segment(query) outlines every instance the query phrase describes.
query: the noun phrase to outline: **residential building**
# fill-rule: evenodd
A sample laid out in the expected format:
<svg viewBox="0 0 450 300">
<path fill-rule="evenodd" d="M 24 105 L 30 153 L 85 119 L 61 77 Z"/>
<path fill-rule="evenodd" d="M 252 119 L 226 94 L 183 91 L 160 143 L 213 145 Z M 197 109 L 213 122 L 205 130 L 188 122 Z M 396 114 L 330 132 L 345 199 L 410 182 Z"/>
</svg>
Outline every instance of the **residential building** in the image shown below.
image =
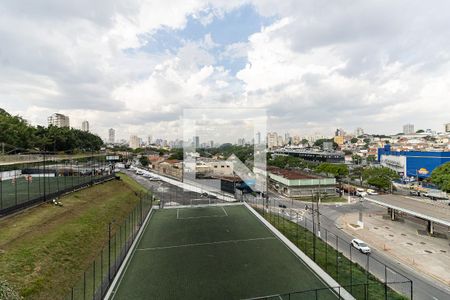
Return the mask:
<svg viewBox="0 0 450 300">
<path fill-rule="evenodd" d="M 256 134 L 256 139 L 255 143 L 256 145 L 260 145 L 261 143 L 261 134 L 262 133 L 258 132 Z"/>
<path fill-rule="evenodd" d="M 335 135 L 336 136 L 345 136 L 345 132 L 342 128 L 338 128 L 337 130 L 336 128 Z"/>
<path fill-rule="evenodd" d="M 278 146 L 278 134 L 275 132 L 271 132 L 267 133 L 267 145 L 269 149 L 272 149 Z"/>
<path fill-rule="evenodd" d="M 112 128 L 111 127 L 108 131 L 108 143 L 113 144 L 115 143 L 115 130 Z"/>
<path fill-rule="evenodd" d="M 194 136 L 193 139 L 193 145 L 195 148 L 196 149 L 200 148 L 200 143 L 199 136 Z"/>
<path fill-rule="evenodd" d="M 344 137 L 345 136 L 339 135 L 338 135 L 334 137 L 334 142 L 340 146 L 342 146 L 343 145 L 345 140 Z"/>
<path fill-rule="evenodd" d="M 357 128 L 355 132 L 357 138 L 358 137 L 364 135 L 364 131 L 363 129 L 359 127 L 360 128 Z"/>
<path fill-rule="evenodd" d="M 70 127 L 70 122 L 69 117 L 62 114 L 56 113 L 54 113 L 54 114 L 48 117 L 48 126 L 54 126 L 62 128 L 63 127 Z"/>
<path fill-rule="evenodd" d="M 140 138 L 138 136 L 134 135 L 133 135 L 131 137 L 130 135 L 129 147 L 133 149 L 136 149 L 140 147 Z"/>
<path fill-rule="evenodd" d="M 413 124 L 407 124 L 403 125 L 403 133 L 406 135 L 413 134 L 415 133 L 414 126 Z"/>
<path fill-rule="evenodd" d="M 446 123 L 448 124 L 445 124 L 445 131 L 446 133 L 450 133 L 450 123 Z"/>
<path fill-rule="evenodd" d="M 89 122 L 86 120 L 82 122 L 82 131 L 89 132 Z"/>
</svg>

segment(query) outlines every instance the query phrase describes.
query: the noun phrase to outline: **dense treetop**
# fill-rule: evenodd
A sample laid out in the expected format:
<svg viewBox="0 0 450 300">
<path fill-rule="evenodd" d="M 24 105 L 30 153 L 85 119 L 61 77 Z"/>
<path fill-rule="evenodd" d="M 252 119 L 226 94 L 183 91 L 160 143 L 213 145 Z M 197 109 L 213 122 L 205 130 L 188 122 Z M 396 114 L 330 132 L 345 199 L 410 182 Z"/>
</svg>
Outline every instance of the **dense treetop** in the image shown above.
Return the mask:
<svg viewBox="0 0 450 300">
<path fill-rule="evenodd" d="M 94 134 L 71 128 L 59 128 L 54 126 L 46 127 L 38 126 L 36 127 L 32 126 L 25 120 L 19 116 L 13 116 L 0 107 L 0 143 L 4 143 L 4 148 L 6 153 L 23 153 L 37 151 L 53 151 L 57 152 L 62 151 L 66 152 L 95 151 L 100 149 L 103 144 L 101 138 Z"/>
</svg>

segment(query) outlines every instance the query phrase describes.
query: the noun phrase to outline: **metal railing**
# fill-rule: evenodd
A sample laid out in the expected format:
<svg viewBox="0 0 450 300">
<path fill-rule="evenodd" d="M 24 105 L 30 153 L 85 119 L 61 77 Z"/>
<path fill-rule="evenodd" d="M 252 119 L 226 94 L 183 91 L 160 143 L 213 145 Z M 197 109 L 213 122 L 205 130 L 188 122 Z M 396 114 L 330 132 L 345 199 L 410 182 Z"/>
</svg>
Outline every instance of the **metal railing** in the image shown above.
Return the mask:
<svg viewBox="0 0 450 300">
<path fill-rule="evenodd" d="M 78 281 L 70 290 L 65 299 L 75 300 L 98 299 L 103 299 L 107 292 L 132 245 L 137 237 L 137 233 L 144 224 L 144 220 L 151 211 L 155 199 L 152 193 L 141 193 L 139 202 L 124 220 L 119 224 L 110 221 L 108 228 L 104 230 L 108 236 L 107 242 L 89 266 L 83 273 Z"/>
<path fill-rule="evenodd" d="M 54 199 L 62 195 L 78 189 L 114 178 L 114 173 L 113 166 L 106 161 L 104 156 L 93 156 L 81 158 L 55 159 L 44 154 L 39 161 L 31 163 L 0 164 L 0 216 L 9 214 L 39 203 Z"/>
</svg>

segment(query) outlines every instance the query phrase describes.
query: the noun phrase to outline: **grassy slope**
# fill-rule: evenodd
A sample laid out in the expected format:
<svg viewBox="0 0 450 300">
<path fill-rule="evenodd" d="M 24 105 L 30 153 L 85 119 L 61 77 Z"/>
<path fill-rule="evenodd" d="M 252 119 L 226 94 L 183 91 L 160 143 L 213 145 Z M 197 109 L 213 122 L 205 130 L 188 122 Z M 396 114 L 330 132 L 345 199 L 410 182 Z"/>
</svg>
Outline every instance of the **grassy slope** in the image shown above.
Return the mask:
<svg viewBox="0 0 450 300">
<path fill-rule="evenodd" d="M 317 238 L 316 239 L 316 258 L 315 262 L 341 285 L 345 287 L 356 299 L 364 299 L 365 290 L 363 284 L 367 282 L 370 284 L 367 291 L 371 299 L 384 299 L 384 284 L 371 275 L 366 273 L 358 264 L 351 262 L 340 252 L 337 252 L 334 248 Z M 285 219 L 275 214 L 262 214 L 262 210 L 258 210 L 266 219 L 290 240 L 301 250 L 312 259 L 313 257 L 313 241 L 314 237 L 312 233 L 303 227 Z M 402 300 L 408 298 L 388 288 L 388 299 Z M 350 285 L 356 285 L 350 289 Z M 339 262 L 337 267 L 336 261 Z"/>
<path fill-rule="evenodd" d="M 49 299 L 62 298 L 98 253 L 103 245 L 107 242 L 109 222 L 114 219 L 119 223 L 123 220 L 137 203 L 140 187 L 129 183 L 130 179 L 122 174 L 123 181 L 113 181 L 74 193 L 62 198 L 63 207 L 57 207 L 46 204 L 7 218 L 0 221 L 0 274 L 19 289 L 20 293 L 27 298 L 34 299 Z"/>
</svg>

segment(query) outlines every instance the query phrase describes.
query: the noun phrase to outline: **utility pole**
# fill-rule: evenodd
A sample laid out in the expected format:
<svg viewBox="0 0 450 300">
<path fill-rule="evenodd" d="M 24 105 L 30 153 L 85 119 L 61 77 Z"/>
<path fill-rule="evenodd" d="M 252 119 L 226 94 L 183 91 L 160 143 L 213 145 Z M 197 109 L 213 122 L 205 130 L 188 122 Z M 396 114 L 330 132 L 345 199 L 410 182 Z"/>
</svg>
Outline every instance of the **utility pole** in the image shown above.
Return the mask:
<svg viewBox="0 0 450 300">
<path fill-rule="evenodd" d="M 321 186 L 320 177 L 319 179 L 319 188 L 318 195 L 317 208 L 317 212 L 318 228 L 318 233 L 319 239 L 321 235 L 320 228 L 320 213 L 319 208 L 320 200 Z"/>
<path fill-rule="evenodd" d="M 313 239 L 313 261 L 317 260 L 316 259 L 316 242 L 315 225 L 315 219 L 314 202 L 314 191 L 312 191 L 311 207 L 312 215 L 312 221 Z"/>
</svg>

